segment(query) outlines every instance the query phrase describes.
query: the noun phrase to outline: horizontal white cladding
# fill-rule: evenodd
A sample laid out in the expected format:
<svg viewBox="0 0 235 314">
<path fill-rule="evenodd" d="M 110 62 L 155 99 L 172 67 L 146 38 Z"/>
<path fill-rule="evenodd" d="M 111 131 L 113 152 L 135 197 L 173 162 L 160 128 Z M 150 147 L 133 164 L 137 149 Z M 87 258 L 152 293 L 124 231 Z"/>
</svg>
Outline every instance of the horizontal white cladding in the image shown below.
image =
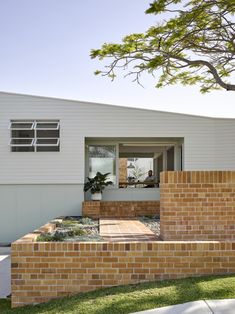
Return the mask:
<svg viewBox="0 0 235 314">
<path fill-rule="evenodd" d="M 215 164 L 222 170 L 228 170 L 233 169 L 234 171 L 235 159 L 235 120 L 226 120 L 222 121 L 218 121 L 217 124 L 215 134 Z"/>
<path fill-rule="evenodd" d="M 82 102 L 4 93 L 0 93 L 0 183 L 14 183 L 18 184 L 27 183 L 83 183 L 85 171 L 85 138 L 113 138 L 128 137 L 138 138 L 165 137 L 177 137 L 184 138 L 184 170 L 209 169 L 235 169 L 235 163 L 233 159 L 235 147 L 233 135 L 235 130 L 234 119 L 217 119 L 146 110 L 112 106 Z M 12 153 L 8 145 L 10 136 L 9 124 L 10 120 L 20 120 L 18 119 L 45 120 L 60 120 L 60 152 L 38 152 Z"/>
</svg>

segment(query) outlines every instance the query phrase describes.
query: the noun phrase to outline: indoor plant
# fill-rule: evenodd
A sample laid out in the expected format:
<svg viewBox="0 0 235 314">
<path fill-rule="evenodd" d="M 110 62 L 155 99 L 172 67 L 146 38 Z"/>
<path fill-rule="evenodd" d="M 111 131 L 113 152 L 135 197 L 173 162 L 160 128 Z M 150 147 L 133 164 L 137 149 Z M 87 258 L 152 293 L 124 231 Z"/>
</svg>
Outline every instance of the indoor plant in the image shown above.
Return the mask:
<svg viewBox="0 0 235 314">
<path fill-rule="evenodd" d="M 90 190 L 91 192 L 91 196 L 92 200 L 101 200 L 102 198 L 102 192 L 105 188 L 106 186 L 111 185 L 114 183 L 111 181 L 107 181 L 107 178 L 110 173 L 101 174 L 100 172 L 97 172 L 95 176 L 92 178 L 87 177 L 88 181 L 88 182 L 85 183 L 84 187 L 84 191 L 86 192 Z"/>
</svg>

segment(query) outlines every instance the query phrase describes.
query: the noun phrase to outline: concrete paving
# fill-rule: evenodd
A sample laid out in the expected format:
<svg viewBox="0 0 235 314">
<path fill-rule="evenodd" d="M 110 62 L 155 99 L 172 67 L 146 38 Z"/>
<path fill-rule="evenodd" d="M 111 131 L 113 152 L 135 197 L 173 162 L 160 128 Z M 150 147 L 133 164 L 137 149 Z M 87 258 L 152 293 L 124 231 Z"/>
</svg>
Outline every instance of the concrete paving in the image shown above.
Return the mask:
<svg viewBox="0 0 235 314">
<path fill-rule="evenodd" d="M 206 302 L 211 309 L 214 314 L 222 314 L 220 313 L 227 314 L 234 314 L 235 312 L 235 299 L 228 299 L 226 300 L 207 300 Z"/>
<path fill-rule="evenodd" d="M 132 313 L 133 314 L 235 314 L 235 299 L 226 299 L 224 300 L 213 300 L 197 301 L 171 306 L 164 307 L 155 309 L 138 312 Z"/>
<path fill-rule="evenodd" d="M 0 247 L 0 298 L 5 298 L 9 295 L 11 294 L 11 279 L 10 266 L 11 262 L 10 253 L 10 248 L 8 247 Z"/>
</svg>

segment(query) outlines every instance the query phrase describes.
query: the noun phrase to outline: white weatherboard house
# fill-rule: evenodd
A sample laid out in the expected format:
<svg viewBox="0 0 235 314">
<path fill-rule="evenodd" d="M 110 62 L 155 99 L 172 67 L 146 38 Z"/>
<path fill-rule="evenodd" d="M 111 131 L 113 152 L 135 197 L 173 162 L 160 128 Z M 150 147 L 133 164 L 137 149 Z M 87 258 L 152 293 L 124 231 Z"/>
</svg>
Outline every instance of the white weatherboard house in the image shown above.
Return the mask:
<svg viewBox="0 0 235 314">
<path fill-rule="evenodd" d="M 52 98 L 16 94 L 0 92 L 0 209 L 1 213 L 0 224 L 0 243 L 12 241 L 26 233 L 31 231 L 53 218 L 62 215 L 81 215 L 81 207 L 84 196 L 83 187 L 86 176 L 92 176 L 98 171 L 109 172 L 114 185 L 106 189 L 103 196 L 104 200 L 159 200 L 159 188 L 147 189 L 140 185 L 134 186 L 123 185 L 123 174 L 120 169 L 121 161 L 126 163 L 127 168 L 132 168 L 134 163 L 138 160 L 145 159 L 144 176 L 149 166 L 153 168 L 154 173 L 159 180 L 159 173 L 164 170 L 235 170 L 235 119 L 227 119 L 193 116 L 188 115 L 130 108 Z"/>
</svg>

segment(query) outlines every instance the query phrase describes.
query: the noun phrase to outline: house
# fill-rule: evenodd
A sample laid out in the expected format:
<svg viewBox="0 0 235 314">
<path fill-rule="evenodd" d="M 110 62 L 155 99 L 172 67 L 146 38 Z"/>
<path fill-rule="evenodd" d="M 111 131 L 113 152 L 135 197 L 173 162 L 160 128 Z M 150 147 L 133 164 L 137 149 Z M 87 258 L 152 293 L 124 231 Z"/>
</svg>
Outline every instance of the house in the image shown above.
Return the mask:
<svg viewBox="0 0 235 314">
<path fill-rule="evenodd" d="M 103 196 L 104 200 L 159 200 L 159 188 L 146 189 L 141 185 L 125 185 L 124 181 L 127 168 L 138 160 L 145 160 L 145 164 L 151 166 L 158 180 L 160 172 L 164 170 L 235 170 L 235 119 L 226 119 L 196 116 L 142 109 L 136 109 L 124 107 L 78 101 L 0 92 L 0 208 L 1 212 L 0 227 L 0 243 L 12 241 L 43 224 L 54 217 L 62 215 L 81 215 L 81 207 L 84 197 L 89 199 L 89 195 L 84 196 L 83 185 L 86 177 L 94 175 L 96 171 L 110 172 L 110 178 L 113 182 L 113 186 L 106 189 Z M 142 177 L 149 167 L 145 166 Z"/>
</svg>

